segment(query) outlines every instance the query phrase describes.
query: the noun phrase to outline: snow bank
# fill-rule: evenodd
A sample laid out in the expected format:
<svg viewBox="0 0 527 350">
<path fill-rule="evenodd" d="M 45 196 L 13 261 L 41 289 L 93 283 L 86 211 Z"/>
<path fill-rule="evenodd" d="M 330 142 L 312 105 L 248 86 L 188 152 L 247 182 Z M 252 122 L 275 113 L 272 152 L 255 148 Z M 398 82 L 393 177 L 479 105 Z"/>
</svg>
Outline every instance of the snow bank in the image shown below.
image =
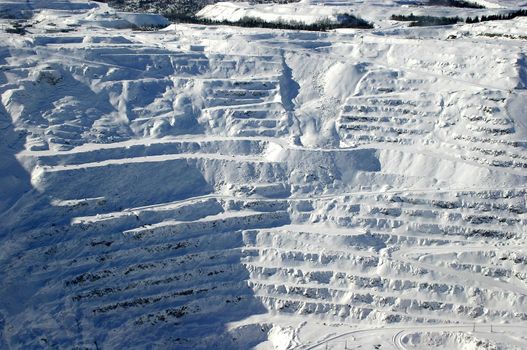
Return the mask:
<svg viewBox="0 0 527 350">
<path fill-rule="evenodd" d="M 487 349 L 496 349 L 501 348 L 495 343 L 486 339 L 482 339 L 477 337 L 460 332 L 425 332 L 421 333 L 415 333 L 409 334 L 403 337 L 402 341 L 406 348 L 411 349 L 425 349 L 442 348 L 466 350 Z"/>
<path fill-rule="evenodd" d="M 141 27 L 165 27 L 169 25 L 170 21 L 164 17 L 160 15 L 156 14 L 132 13 L 126 13 L 120 12 L 116 15 L 134 26 Z"/>
</svg>

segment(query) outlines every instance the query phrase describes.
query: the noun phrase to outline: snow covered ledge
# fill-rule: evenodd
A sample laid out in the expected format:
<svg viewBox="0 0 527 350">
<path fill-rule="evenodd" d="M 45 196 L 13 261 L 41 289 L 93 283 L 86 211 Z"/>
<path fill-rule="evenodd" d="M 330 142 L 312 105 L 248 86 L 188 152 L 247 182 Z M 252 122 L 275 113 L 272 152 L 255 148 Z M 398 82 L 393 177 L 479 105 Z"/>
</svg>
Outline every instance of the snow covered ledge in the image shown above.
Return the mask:
<svg viewBox="0 0 527 350">
<path fill-rule="evenodd" d="M 97 4 L 94 8 L 77 16 L 70 16 L 65 19 L 66 24 L 73 25 L 93 25 L 108 28 L 118 29 L 151 27 L 160 28 L 165 27 L 170 25 L 170 21 L 161 15 L 152 13 L 140 13 L 124 12 L 118 11 L 103 3 L 96 3 L 92 2 L 91 4 Z M 44 22 L 51 20 L 55 20 L 60 14 L 53 10 L 42 10 L 37 16 L 37 21 Z"/>
</svg>

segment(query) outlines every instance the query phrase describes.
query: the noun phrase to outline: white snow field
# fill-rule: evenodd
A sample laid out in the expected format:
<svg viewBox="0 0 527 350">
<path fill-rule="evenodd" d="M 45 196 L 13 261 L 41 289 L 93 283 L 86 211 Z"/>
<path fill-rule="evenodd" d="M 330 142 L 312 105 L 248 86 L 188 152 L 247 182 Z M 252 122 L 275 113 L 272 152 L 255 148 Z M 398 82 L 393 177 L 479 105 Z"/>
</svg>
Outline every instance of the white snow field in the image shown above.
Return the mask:
<svg viewBox="0 0 527 350">
<path fill-rule="evenodd" d="M 318 1 L 276 6 L 276 13 L 286 13 L 285 7 L 312 15 L 311 6 L 320 6 L 322 15 L 345 7 L 376 25 L 372 30 L 339 29 L 328 33 L 178 24 L 154 31 L 141 31 L 136 28 L 167 25 L 161 16 L 119 13 L 104 4 L 77 0 L 0 0 L 0 208 L 0 349 L 527 349 L 527 18 L 417 29 L 388 19 L 392 13 L 427 13 L 411 1 Z M 499 11 L 525 6 L 525 1 L 490 1 Z M 493 11 L 434 7 L 435 13 L 487 13 Z"/>
</svg>

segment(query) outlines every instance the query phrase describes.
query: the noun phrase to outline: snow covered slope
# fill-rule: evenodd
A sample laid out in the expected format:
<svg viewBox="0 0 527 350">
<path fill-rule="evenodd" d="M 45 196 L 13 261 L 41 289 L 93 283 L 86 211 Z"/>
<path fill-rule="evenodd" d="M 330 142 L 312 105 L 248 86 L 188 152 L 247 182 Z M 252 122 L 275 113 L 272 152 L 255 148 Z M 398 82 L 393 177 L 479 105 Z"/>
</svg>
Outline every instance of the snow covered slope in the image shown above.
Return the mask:
<svg viewBox="0 0 527 350">
<path fill-rule="evenodd" d="M 527 179 L 527 19 L 432 28 L 410 28 L 387 19 L 393 13 L 404 13 L 407 5 L 391 1 L 382 12 L 378 4 L 360 5 L 359 16 L 375 21 L 376 30 L 340 30 L 324 33 L 174 24 L 158 31 L 140 31 L 133 28 L 164 24 L 160 16 L 121 14 L 100 3 L 69 0 L 0 3 L 0 83 L 0 349 L 54 348 L 67 349 L 204 349 L 429 348 L 527 348 L 527 251 L 525 247 Z M 328 1 L 321 13 L 342 5 Z"/>
<path fill-rule="evenodd" d="M 200 17 L 223 21 L 229 21 L 233 22 L 238 21 L 246 17 L 259 18 L 265 21 L 269 22 L 286 21 L 284 22 L 298 21 L 310 24 L 324 19 L 328 19 L 334 22 L 337 22 L 338 7 L 323 7 L 315 5 L 310 5 L 302 3 L 294 3 L 282 5 L 272 4 L 253 5 L 246 3 L 219 2 L 214 4 L 208 5 L 196 14 Z"/>
</svg>

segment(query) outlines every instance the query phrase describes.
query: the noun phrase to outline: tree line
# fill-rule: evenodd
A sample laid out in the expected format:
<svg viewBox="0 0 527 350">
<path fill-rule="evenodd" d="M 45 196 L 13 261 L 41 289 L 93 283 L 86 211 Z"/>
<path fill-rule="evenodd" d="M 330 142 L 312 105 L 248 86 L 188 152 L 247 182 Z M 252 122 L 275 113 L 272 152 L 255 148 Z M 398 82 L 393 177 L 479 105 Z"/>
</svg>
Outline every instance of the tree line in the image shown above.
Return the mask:
<svg viewBox="0 0 527 350">
<path fill-rule="evenodd" d="M 469 17 L 465 19 L 458 17 L 441 17 L 414 15 L 415 14 L 405 15 L 392 15 L 390 18 L 397 21 L 406 21 L 411 22 L 408 26 L 426 26 L 449 25 L 455 24 L 459 22 L 472 23 L 476 23 L 488 21 L 503 20 L 509 20 L 518 17 L 523 17 L 527 16 L 527 10 L 523 9 L 502 14 L 475 16 L 477 17 Z"/>
<path fill-rule="evenodd" d="M 418 16 L 411 14 L 409 15 L 392 15 L 391 18 L 392 20 L 401 21 L 405 21 L 412 22 L 408 25 L 412 27 L 417 26 L 430 26 L 445 25 L 449 25 L 457 23 L 463 21 L 461 17 L 445 17 L 423 16 Z"/>
<path fill-rule="evenodd" d="M 513 19 L 517 17 L 526 17 L 527 15 L 527 10 L 522 9 L 516 11 L 504 14 L 488 15 L 483 15 L 480 17 L 477 16 L 472 18 L 470 17 L 465 20 L 466 23 L 475 23 L 488 21 L 503 20 L 509 20 Z"/>
<path fill-rule="evenodd" d="M 468 8 L 483 9 L 486 7 L 484 6 L 473 2 L 461 0 L 429 0 L 427 5 L 438 6 L 458 7 L 459 8 Z"/>
<path fill-rule="evenodd" d="M 177 13 L 166 13 L 163 15 L 173 22 L 209 25 L 226 25 L 243 27 L 258 28 L 280 29 L 293 30 L 318 31 L 324 31 L 341 28 L 371 29 L 374 26 L 369 22 L 363 19 L 347 13 L 337 15 L 337 21 L 332 21 L 328 18 L 322 19 L 310 24 L 300 21 L 293 20 L 289 21 L 282 20 L 271 22 L 266 21 L 260 18 L 252 17 L 243 17 L 237 21 L 217 20 L 203 18 L 192 15 L 184 15 Z"/>
</svg>

